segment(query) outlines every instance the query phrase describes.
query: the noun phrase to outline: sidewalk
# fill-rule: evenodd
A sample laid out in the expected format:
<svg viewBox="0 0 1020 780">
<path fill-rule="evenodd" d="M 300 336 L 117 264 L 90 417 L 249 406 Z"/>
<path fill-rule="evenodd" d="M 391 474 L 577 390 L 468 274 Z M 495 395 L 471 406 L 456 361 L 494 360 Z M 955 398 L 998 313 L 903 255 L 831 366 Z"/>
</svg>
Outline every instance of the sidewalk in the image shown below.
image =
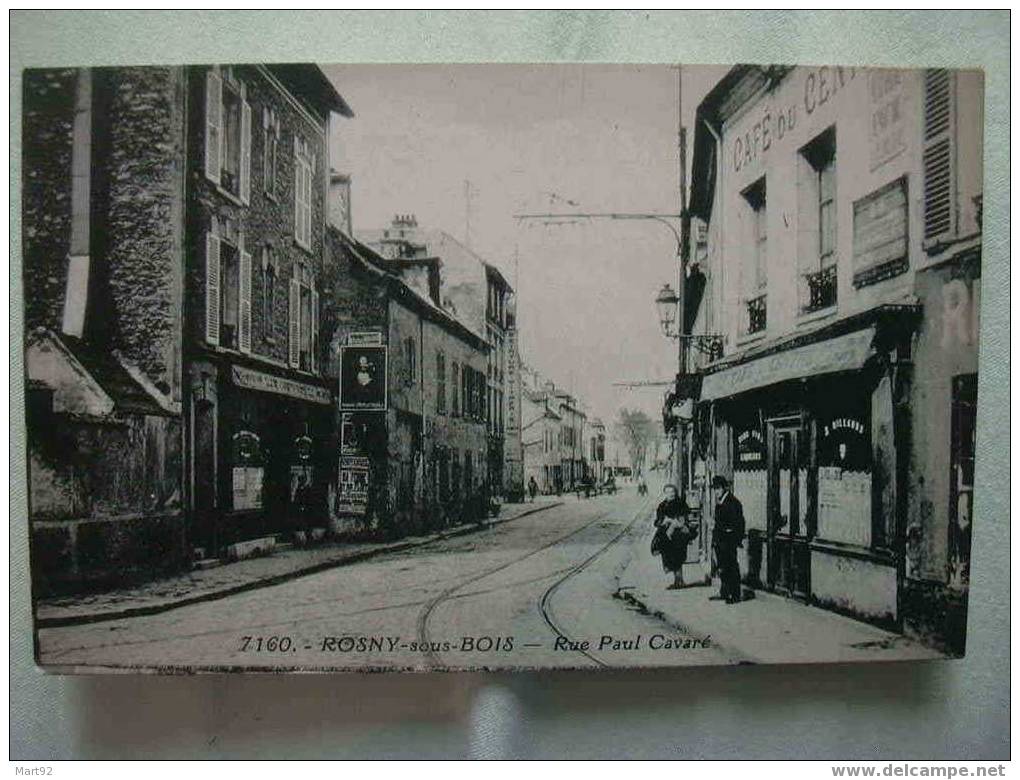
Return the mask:
<svg viewBox="0 0 1020 780">
<path fill-rule="evenodd" d="M 660 560 L 649 553 L 652 531 L 650 521 L 645 533 L 638 535 L 632 549 L 632 559 L 618 576 L 618 595 L 690 635 L 699 637 L 710 636 L 713 644 L 729 652 L 735 661 L 754 663 L 805 663 L 937 659 L 945 656 L 901 635 L 778 595 L 757 590 L 754 599 L 731 605 L 708 599 L 718 593 L 718 579 L 713 586 L 698 585 L 679 590 L 665 590 L 672 578 L 662 570 Z M 685 581 L 697 582 L 692 571 Z"/>
<path fill-rule="evenodd" d="M 498 517 L 481 524 L 467 523 L 422 536 L 410 537 L 391 542 L 361 543 L 326 543 L 320 546 L 306 548 L 284 547 L 265 557 L 253 558 L 190 572 L 128 588 L 76 597 L 55 597 L 38 601 L 36 605 L 36 628 L 49 628 L 155 614 L 191 604 L 218 599 L 234 594 L 279 583 L 327 569 L 360 561 L 383 554 L 422 546 L 441 539 L 465 535 L 561 505 L 562 501 L 539 495 L 534 503 L 504 504 Z"/>
</svg>

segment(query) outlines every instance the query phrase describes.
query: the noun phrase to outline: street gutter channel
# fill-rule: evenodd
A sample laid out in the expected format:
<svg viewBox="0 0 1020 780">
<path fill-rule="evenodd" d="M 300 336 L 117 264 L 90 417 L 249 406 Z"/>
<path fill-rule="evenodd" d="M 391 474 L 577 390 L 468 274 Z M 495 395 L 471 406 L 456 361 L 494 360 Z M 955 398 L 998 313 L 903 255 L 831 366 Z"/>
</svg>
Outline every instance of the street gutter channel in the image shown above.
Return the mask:
<svg viewBox="0 0 1020 780">
<path fill-rule="evenodd" d="M 63 627 L 88 624 L 159 614 L 187 606 L 216 600 L 249 591 L 272 586 L 327 570 L 359 562 L 385 554 L 413 549 L 447 539 L 466 535 L 488 529 L 506 522 L 510 522 L 565 504 L 562 500 L 537 507 L 508 518 L 496 518 L 480 523 L 465 523 L 418 539 L 384 544 L 377 548 L 354 553 L 346 557 L 321 562 L 302 568 L 205 593 L 150 605 L 87 614 L 35 619 L 36 629 Z"/>
</svg>

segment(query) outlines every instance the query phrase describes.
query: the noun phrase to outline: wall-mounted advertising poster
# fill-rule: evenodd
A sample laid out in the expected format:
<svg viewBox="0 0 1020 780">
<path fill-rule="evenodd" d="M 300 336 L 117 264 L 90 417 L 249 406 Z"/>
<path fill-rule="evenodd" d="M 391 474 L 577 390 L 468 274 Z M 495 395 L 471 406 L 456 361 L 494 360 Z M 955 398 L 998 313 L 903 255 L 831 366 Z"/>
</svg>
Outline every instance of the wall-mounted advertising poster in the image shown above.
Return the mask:
<svg viewBox="0 0 1020 780">
<path fill-rule="evenodd" d="M 370 479 L 370 462 L 368 458 L 356 456 L 341 456 L 339 466 L 339 482 L 335 509 L 341 514 L 364 515 L 367 510 L 368 494 Z"/>
<path fill-rule="evenodd" d="M 386 377 L 387 355 L 385 345 L 373 345 L 369 346 L 342 346 L 341 351 L 340 398 L 341 410 L 385 410 L 387 402 L 386 389 Z"/>
</svg>

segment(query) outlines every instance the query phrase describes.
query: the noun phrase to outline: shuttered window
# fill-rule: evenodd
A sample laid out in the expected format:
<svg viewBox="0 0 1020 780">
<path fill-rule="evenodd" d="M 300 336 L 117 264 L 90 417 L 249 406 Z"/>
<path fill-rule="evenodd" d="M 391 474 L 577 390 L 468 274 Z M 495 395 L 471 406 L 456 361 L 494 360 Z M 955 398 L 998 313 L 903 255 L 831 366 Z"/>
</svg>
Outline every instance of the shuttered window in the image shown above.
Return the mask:
<svg viewBox="0 0 1020 780">
<path fill-rule="evenodd" d="M 446 388 L 445 365 L 445 355 L 441 352 L 436 352 L 436 410 L 437 414 L 446 414 Z"/>
<path fill-rule="evenodd" d="M 239 273 L 238 349 L 242 352 L 249 354 L 252 350 L 252 257 L 241 245 L 239 254 L 240 258 Z"/>
<path fill-rule="evenodd" d="M 300 285 L 295 273 L 289 283 L 288 326 L 288 362 L 291 367 L 295 368 L 299 367 L 300 359 Z"/>
<path fill-rule="evenodd" d="M 204 167 L 206 178 L 224 190 L 237 197 L 245 204 L 250 203 L 252 111 L 246 97 L 246 86 L 232 77 L 228 68 L 225 73 L 215 67 L 206 72 L 205 97 L 205 126 Z"/>
<path fill-rule="evenodd" d="M 319 298 L 311 272 L 305 264 L 295 263 L 289 289 L 289 365 L 304 371 L 315 373 L 318 369 L 317 363 L 319 319 Z"/>
<path fill-rule="evenodd" d="M 212 232 L 207 232 L 206 237 L 206 325 L 205 329 L 206 341 L 213 345 L 218 345 L 220 338 L 220 239 Z"/>
<path fill-rule="evenodd" d="M 211 69 L 206 74 L 205 101 L 205 117 L 206 121 L 205 140 L 205 156 L 204 165 L 206 177 L 215 184 L 220 185 L 222 126 L 222 81 L 216 69 Z"/>
<path fill-rule="evenodd" d="M 457 361 L 453 361 L 451 365 L 451 387 L 452 391 L 451 406 L 451 412 L 452 416 L 456 417 L 460 416 L 460 365 Z"/>
<path fill-rule="evenodd" d="M 295 239 L 300 247 L 311 250 L 311 220 L 312 184 L 314 164 L 314 158 L 309 149 L 307 143 L 295 137 L 294 162 L 294 169 L 295 173 L 294 186 L 295 205 L 294 212 L 294 229 Z"/>
<path fill-rule="evenodd" d="M 950 71 L 943 69 L 929 69 L 924 74 L 924 141 L 923 160 L 924 182 L 924 238 L 927 242 L 934 241 L 952 234 L 955 228 L 955 152 L 953 141 L 954 111 L 954 76 Z"/>
</svg>

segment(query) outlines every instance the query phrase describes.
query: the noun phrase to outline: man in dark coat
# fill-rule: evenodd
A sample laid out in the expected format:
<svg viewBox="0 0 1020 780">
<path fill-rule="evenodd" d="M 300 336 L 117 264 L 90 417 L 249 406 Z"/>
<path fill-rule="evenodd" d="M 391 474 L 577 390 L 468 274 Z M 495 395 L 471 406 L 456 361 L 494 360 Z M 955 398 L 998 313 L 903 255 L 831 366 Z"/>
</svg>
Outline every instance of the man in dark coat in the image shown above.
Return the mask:
<svg viewBox="0 0 1020 780">
<path fill-rule="evenodd" d="M 740 501 L 732 494 L 728 480 L 721 476 L 715 476 L 711 482 L 716 501 L 712 541 L 716 556 L 721 584 L 719 598 L 730 604 L 739 602 L 741 597 L 740 573 L 737 557 L 737 548 L 742 547 L 745 528 L 742 505 Z"/>
</svg>

